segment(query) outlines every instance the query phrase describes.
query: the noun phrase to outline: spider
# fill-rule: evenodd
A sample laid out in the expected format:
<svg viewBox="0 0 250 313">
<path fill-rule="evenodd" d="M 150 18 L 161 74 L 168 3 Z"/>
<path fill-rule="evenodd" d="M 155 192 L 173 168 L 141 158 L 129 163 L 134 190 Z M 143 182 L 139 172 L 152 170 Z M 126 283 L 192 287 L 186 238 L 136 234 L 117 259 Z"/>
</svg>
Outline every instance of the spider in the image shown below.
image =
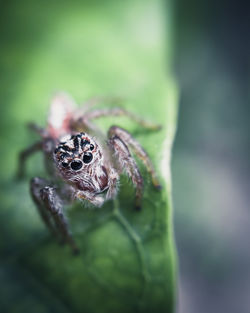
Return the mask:
<svg viewBox="0 0 250 313">
<path fill-rule="evenodd" d="M 101 130 L 91 121 L 104 116 L 126 116 L 145 128 L 155 131 L 161 127 L 144 120 L 120 107 L 90 110 L 90 107 L 98 102 L 97 98 L 89 101 L 81 108 L 77 108 L 70 96 L 64 93 L 59 93 L 52 100 L 49 112 L 47 127 L 44 129 L 34 124 L 29 124 L 30 128 L 40 135 L 41 139 L 20 153 L 19 158 L 18 177 L 22 177 L 25 172 L 25 165 L 27 158 L 35 152 L 41 150 L 44 154 L 46 167 L 51 178 L 51 182 L 39 177 L 34 177 L 30 183 L 30 192 L 43 221 L 52 233 L 60 237 L 62 241 L 68 243 L 75 253 L 79 251 L 73 238 L 63 211 L 63 204 L 66 200 L 70 203 L 76 199 L 80 199 L 97 207 L 101 207 L 105 201 L 116 198 L 120 174 L 124 172 L 130 177 L 135 188 L 135 209 L 140 210 L 143 193 L 143 179 L 130 150 L 143 162 L 152 179 L 152 183 L 156 189 L 161 189 L 160 184 L 153 166 L 146 152 L 130 133 L 118 126 L 111 126 L 108 131 L 107 140 Z"/>
</svg>

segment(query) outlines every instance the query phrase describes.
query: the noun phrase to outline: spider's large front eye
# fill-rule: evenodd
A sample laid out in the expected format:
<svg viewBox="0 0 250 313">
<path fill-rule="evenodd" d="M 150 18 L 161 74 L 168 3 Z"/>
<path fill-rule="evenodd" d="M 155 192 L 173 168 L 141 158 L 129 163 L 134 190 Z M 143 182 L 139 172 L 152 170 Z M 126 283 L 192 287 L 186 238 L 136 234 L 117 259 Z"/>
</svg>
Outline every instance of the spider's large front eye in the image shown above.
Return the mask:
<svg viewBox="0 0 250 313">
<path fill-rule="evenodd" d="M 88 152 L 86 152 L 83 157 L 83 162 L 86 163 L 90 163 L 92 161 L 93 157 L 92 153 Z"/>
<path fill-rule="evenodd" d="M 77 170 L 81 169 L 82 165 L 83 165 L 81 161 L 79 160 L 75 160 L 77 161 L 73 161 L 71 164 L 71 168 L 76 171 Z"/>
</svg>

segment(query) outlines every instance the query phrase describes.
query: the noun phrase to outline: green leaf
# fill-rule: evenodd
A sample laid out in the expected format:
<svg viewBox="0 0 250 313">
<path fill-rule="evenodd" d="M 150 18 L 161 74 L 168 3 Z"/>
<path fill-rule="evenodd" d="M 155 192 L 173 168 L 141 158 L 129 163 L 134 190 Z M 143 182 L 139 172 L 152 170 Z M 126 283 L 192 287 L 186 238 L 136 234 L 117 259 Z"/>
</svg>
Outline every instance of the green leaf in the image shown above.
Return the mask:
<svg viewBox="0 0 250 313">
<path fill-rule="evenodd" d="M 2 149 L 1 176 L 0 241 L 1 253 L 0 273 L 1 281 L 0 292 L 1 296 L 0 311 L 11 312 L 50 312 L 172 312 L 174 308 L 175 288 L 175 256 L 172 229 L 170 162 L 171 148 L 176 127 L 177 105 L 177 91 L 171 72 L 171 6 L 163 7 L 160 1 L 135 1 L 113 1 L 84 3 L 80 1 L 73 2 L 15 1 L 3 8 L 1 21 L 5 24 L 2 33 L 0 92 L 3 106 L 0 119 Z M 163 191 L 155 191 L 144 168 L 140 165 L 145 182 L 142 212 L 134 211 L 134 188 L 125 176 L 121 178 L 120 191 L 117 199 L 106 203 L 101 209 L 90 210 L 83 207 L 82 203 L 78 203 L 72 208 L 67 208 L 67 214 L 72 232 L 81 251 L 80 255 L 73 256 L 68 246 L 59 246 L 41 222 L 34 204 L 30 199 L 28 178 L 20 183 L 14 180 L 18 152 L 36 139 L 34 135 L 28 133 L 24 123 L 32 121 L 44 126 L 51 95 L 57 90 L 64 90 L 71 93 L 79 103 L 93 96 L 118 96 L 124 99 L 122 106 L 141 117 L 162 125 L 162 130 L 157 132 L 144 132 L 139 126 L 125 118 L 109 119 L 99 122 L 104 130 L 114 123 L 128 129 L 145 148 L 153 161 L 163 186 Z M 35 155 L 28 165 L 28 177 L 46 176 L 41 155 Z M 111 106 L 111 103 L 100 103 L 102 107 Z"/>
</svg>

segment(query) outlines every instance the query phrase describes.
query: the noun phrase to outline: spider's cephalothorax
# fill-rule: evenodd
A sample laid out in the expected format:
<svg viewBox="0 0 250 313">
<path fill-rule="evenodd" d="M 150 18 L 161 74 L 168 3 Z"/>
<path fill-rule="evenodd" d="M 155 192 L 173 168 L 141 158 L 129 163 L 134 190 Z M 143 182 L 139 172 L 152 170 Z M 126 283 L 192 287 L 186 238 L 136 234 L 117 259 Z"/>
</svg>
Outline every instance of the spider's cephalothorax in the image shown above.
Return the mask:
<svg viewBox="0 0 250 313">
<path fill-rule="evenodd" d="M 108 176 L 107 171 L 104 165 L 104 160 L 102 151 L 100 147 L 94 139 L 84 132 L 72 135 L 64 140 L 66 140 L 59 143 L 54 151 L 54 160 L 58 170 L 59 175 L 65 180 L 69 182 L 79 190 L 80 190 L 92 193 L 100 193 L 108 188 Z"/>
<path fill-rule="evenodd" d="M 143 193 L 143 179 L 131 151 L 143 162 L 151 176 L 154 187 L 158 189 L 161 187 L 152 164 L 146 152 L 134 138 L 125 130 L 117 126 L 111 126 L 106 139 L 104 140 L 102 132 L 93 124 L 91 120 L 104 116 L 127 116 L 146 129 L 156 130 L 160 127 L 144 120 L 119 107 L 104 109 L 87 110 L 96 100 L 90 100 L 83 109 L 76 109 L 74 102 L 68 95 L 61 93 L 53 99 L 50 110 L 47 128 L 43 129 L 33 124 L 29 126 L 40 135 L 41 140 L 35 143 L 27 149 L 20 153 L 18 176 L 23 176 L 26 158 L 34 152 L 39 150 L 43 151 L 49 168 L 52 175 L 61 179 L 62 183 L 56 189 L 49 181 L 36 177 L 31 180 L 31 194 L 43 220 L 52 233 L 60 233 L 63 240 L 69 243 L 76 253 L 77 248 L 69 230 L 62 206 L 62 195 L 70 200 L 75 199 L 80 199 L 100 208 L 105 201 L 116 197 L 120 173 L 124 172 L 130 177 L 135 187 L 135 207 L 140 210 Z M 91 134 L 95 135 L 96 140 Z"/>
</svg>

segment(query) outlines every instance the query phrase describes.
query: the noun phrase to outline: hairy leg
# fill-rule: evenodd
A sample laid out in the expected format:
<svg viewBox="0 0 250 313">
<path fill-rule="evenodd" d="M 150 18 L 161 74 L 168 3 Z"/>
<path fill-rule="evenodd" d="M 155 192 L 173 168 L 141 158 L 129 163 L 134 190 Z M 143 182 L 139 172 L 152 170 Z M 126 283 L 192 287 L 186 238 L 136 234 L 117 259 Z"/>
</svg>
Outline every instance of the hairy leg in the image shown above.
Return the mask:
<svg viewBox="0 0 250 313">
<path fill-rule="evenodd" d="M 41 178 L 36 177 L 31 180 L 31 195 L 45 224 L 53 234 L 60 235 L 64 241 L 68 243 L 71 247 L 74 253 L 78 253 L 78 249 L 75 243 L 69 230 L 68 224 L 63 212 L 62 203 L 60 198 L 53 187 L 49 186 L 47 181 Z"/>
<path fill-rule="evenodd" d="M 112 126 L 109 130 L 109 137 L 116 136 L 117 136 L 125 142 L 128 146 L 132 148 L 136 155 L 141 159 L 145 166 L 147 170 L 150 174 L 152 178 L 152 182 L 155 188 L 160 189 L 161 189 L 161 186 L 156 174 L 155 170 L 149 157 L 145 150 L 141 147 L 141 146 L 132 136 L 132 135 L 122 128 L 117 126 Z"/>
<path fill-rule="evenodd" d="M 58 235 L 52 221 L 51 220 L 49 212 L 44 208 L 44 206 L 43 201 L 42 201 L 40 192 L 42 188 L 49 185 L 48 181 L 38 177 L 35 177 L 31 179 L 30 184 L 30 191 L 32 198 L 35 203 L 39 213 L 43 221 L 50 231 L 53 236 L 58 236 Z"/>
<path fill-rule="evenodd" d="M 136 115 L 122 108 L 118 107 L 113 107 L 115 108 L 102 109 L 98 109 L 91 111 L 85 113 L 84 118 L 85 119 L 89 121 L 95 119 L 102 117 L 109 116 L 126 116 L 134 121 L 143 127 L 150 130 L 158 130 L 162 127 L 161 126 L 142 119 Z"/>
<path fill-rule="evenodd" d="M 71 122 L 71 129 L 78 132 L 86 132 L 90 134 L 100 134 L 100 136 L 104 136 L 104 135 L 100 129 L 100 128 L 95 125 L 89 120 L 86 119 L 84 115 L 83 116 L 78 118 L 79 119 L 73 119 Z"/>
<path fill-rule="evenodd" d="M 95 116 L 95 112 L 99 112 L 103 110 L 99 109 L 96 109 L 92 111 L 89 111 L 90 108 L 100 103 L 118 104 L 122 102 L 122 99 L 118 97 L 111 97 L 99 96 L 88 99 L 85 103 L 81 104 L 83 105 L 75 111 L 72 117 L 71 124 L 72 129 L 76 131 L 80 131 L 98 134 L 98 133 L 102 136 L 104 136 L 104 133 L 91 121 L 96 117 L 92 116 L 93 113 Z"/>
<path fill-rule="evenodd" d="M 141 208 L 141 204 L 143 192 L 143 180 L 135 161 L 131 155 L 128 148 L 121 138 L 117 136 L 113 136 L 109 139 L 108 143 L 111 149 L 114 151 L 117 162 L 118 160 L 118 165 L 121 173 L 124 169 L 126 171 L 127 175 L 131 178 L 133 183 L 136 187 L 136 209 L 140 209 Z"/>
<path fill-rule="evenodd" d="M 87 112 L 92 107 L 101 103 L 106 103 L 110 105 L 111 104 L 117 105 L 123 102 L 124 99 L 120 98 L 121 97 L 109 96 L 97 96 L 95 97 L 89 98 L 88 100 L 81 104 L 80 108 L 77 109 L 75 115 L 76 118 L 81 116 Z"/>
<path fill-rule="evenodd" d="M 19 157 L 18 165 L 17 174 L 16 173 L 17 178 L 21 178 L 25 175 L 26 163 L 27 159 L 34 153 L 40 150 L 42 150 L 42 143 L 43 142 L 40 141 L 36 142 L 24 150 L 20 152 Z"/>
<path fill-rule="evenodd" d="M 39 136 L 44 137 L 48 136 L 48 132 L 47 130 L 32 122 L 31 122 L 27 124 L 27 127 L 32 131 L 39 135 Z"/>
</svg>

